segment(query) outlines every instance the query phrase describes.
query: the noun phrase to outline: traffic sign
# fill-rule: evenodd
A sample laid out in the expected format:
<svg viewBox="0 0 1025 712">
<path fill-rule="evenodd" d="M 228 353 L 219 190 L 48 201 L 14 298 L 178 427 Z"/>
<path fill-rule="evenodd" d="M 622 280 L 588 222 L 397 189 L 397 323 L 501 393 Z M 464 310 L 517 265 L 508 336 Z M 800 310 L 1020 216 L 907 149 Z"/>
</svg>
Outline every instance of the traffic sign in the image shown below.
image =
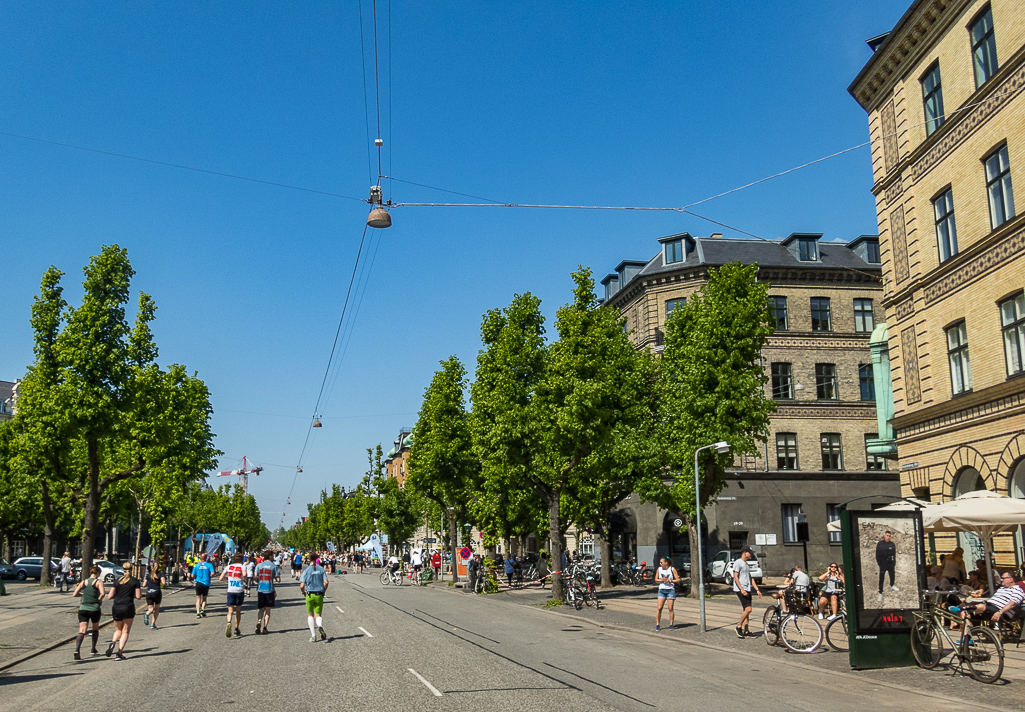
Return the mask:
<svg viewBox="0 0 1025 712">
<path fill-rule="evenodd" d="M 465 560 L 471 558 L 472 552 L 468 546 L 461 548 L 459 553 L 461 558 Z"/>
<path fill-rule="evenodd" d="M 425 538 L 424 541 L 426 543 L 430 543 L 432 544 L 437 542 L 436 538 Z"/>
</svg>

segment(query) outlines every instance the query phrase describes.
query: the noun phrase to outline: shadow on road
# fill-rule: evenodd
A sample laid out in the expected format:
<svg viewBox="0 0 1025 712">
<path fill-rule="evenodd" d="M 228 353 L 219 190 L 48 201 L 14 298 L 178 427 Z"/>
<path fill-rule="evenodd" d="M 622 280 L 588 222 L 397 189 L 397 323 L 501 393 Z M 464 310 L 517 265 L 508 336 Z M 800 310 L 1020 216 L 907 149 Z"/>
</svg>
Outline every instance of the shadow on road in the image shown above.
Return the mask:
<svg viewBox="0 0 1025 712">
<path fill-rule="evenodd" d="M 84 674 L 83 672 L 69 672 L 67 673 L 35 674 L 29 675 L 4 675 L 0 674 L 0 687 L 7 685 L 36 682 L 44 680 L 69 676 L 78 676 Z"/>
</svg>

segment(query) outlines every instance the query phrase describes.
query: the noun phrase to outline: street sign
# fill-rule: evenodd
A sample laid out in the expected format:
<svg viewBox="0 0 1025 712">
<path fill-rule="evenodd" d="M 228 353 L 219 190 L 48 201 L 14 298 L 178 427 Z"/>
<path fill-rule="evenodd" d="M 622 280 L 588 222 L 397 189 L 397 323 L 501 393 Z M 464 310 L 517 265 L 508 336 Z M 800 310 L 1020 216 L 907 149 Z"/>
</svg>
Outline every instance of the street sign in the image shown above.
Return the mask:
<svg viewBox="0 0 1025 712">
<path fill-rule="evenodd" d="M 432 544 L 437 542 L 436 538 L 425 538 L 423 542 L 428 543 Z"/>
<path fill-rule="evenodd" d="M 459 552 L 461 558 L 465 560 L 470 559 L 472 555 L 472 550 L 468 547 L 462 547 Z"/>
</svg>

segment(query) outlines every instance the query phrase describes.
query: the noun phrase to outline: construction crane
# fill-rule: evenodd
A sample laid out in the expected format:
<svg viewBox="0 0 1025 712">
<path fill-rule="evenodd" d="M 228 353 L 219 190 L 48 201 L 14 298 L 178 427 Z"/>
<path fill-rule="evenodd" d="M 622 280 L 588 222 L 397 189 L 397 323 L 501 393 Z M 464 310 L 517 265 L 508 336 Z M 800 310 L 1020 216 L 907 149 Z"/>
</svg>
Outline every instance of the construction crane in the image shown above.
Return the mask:
<svg viewBox="0 0 1025 712">
<path fill-rule="evenodd" d="M 241 468 L 233 470 L 219 472 L 217 476 L 238 476 L 243 489 L 244 494 L 248 496 L 248 479 L 251 474 L 257 476 L 262 472 L 263 467 L 259 466 L 250 468 L 246 455 L 244 455 L 241 461 Z"/>
</svg>

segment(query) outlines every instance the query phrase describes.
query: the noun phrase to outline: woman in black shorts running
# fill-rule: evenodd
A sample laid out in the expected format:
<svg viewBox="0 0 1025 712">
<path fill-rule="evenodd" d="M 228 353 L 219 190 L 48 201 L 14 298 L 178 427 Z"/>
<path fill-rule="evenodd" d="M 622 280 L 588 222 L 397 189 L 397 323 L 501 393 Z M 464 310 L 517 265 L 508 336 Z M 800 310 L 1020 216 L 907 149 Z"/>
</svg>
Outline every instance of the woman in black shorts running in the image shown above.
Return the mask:
<svg viewBox="0 0 1025 712">
<path fill-rule="evenodd" d="M 91 641 L 92 654 L 98 654 L 97 645 L 99 633 L 99 623 L 101 616 L 101 607 L 102 599 L 105 594 L 103 583 L 99 580 L 100 568 L 94 565 L 90 570 L 88 579 L 79 582 L 73 592 L 73 596 L 83 598 L 78 611 L 79 629 L 76 639 L 75 660 L 81 660 L 80 649 L 88 627 L 88 623 L 92 622 Z"/>
<path fill-rule="evenodd" d="M 144 616 L 144 624 L 149 624 L 151 629 L 157 629 L 156 621 L 160 611 L 160 607 L 162 600 L 162 585 L 166 585 L 166 577 L 157 564 L 153 564 L 145 581 L 145 593 L 147 605 L 147 610 Z"/>
<path fill-rule="evenodd" d="M 139 580 L 132 576 L 134 566 L 130 563 L 123 564 L 124 574 L 113 586 L 108 593 L 108 600 L 112 600 L 112 615 L 116 629 L 111 642 L 104 654 L 109 658 L 117 647 L 116 659 L 121 660 L 126 659 L 123 653 L 135 616 L 135 600 L 141 599 L 141 584 Z"/>
</svg>

